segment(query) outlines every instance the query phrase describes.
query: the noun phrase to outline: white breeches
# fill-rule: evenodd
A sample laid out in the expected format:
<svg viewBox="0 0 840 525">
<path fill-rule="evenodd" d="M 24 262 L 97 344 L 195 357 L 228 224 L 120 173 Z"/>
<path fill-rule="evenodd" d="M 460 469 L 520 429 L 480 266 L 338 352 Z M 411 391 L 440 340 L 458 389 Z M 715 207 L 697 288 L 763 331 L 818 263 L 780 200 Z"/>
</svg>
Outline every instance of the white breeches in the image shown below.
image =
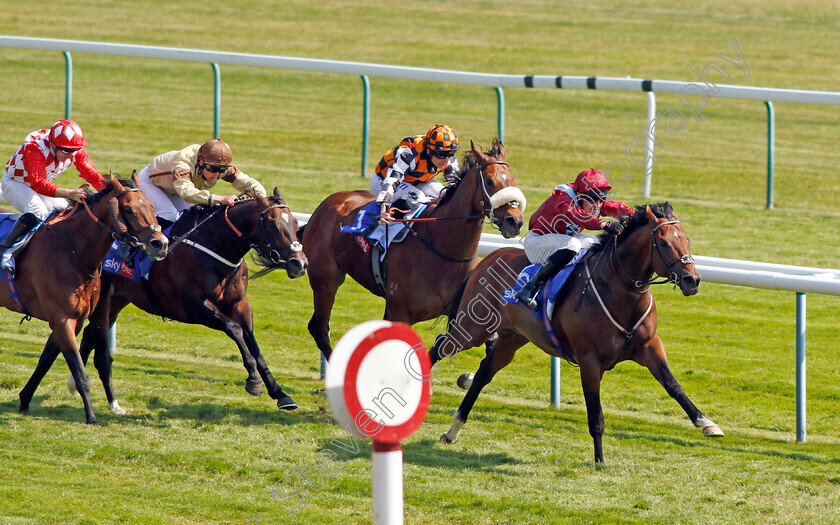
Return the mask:
<svg viewBox="0 0 840 525">
<path fill-rule="evenodd" d="M 66 199 L 46 196 L 38 193 L 25 183 L 19 182 L 11 178 L 8 174 L 4 174 L 0 183 L 4 199 L 16 209 L 22 213 L 31 212 L 43 221 L 52 211 L 65 209 L 70 202 Z"/>
<path fill-rule="evenodd" d="M 147 198 L 154 206 L 156 216 L 172 222 L 176 221 L 180 213 L 192 206 L 177 195 L 170 196 L 152 182 L 149 177 L 149 166 L 146 166 L 138 175 L 140 189 L 141 189 Z"/>
<path fill-rule="evenodd" d="M 398 183 L 394 191 L 392 202 L 401 199 L 405 199 L 413 207 L 415 204 L 429 202 L 437 198 L 443 189 L 443 184 L 434 180 L 431 180 L 427 182 L 414 185 L 403 182 Z M 384 179 L 375 174 L 370 176 L 370 188 L 374 196 L 378 196 L 382 190 Z"/>
<path fill-rule="evenodd" d="M 530 230 L 521 241 L 530 262 L 544 264 L 551 254 L 560 249 L 566 249 L 578 252 L 585 247 L 589 247 L 593 244 L 598 241 L 597 237 L 581 233 L 571 236 L 563 234 L 548 234 L 540 235 Z"/>
</svg>

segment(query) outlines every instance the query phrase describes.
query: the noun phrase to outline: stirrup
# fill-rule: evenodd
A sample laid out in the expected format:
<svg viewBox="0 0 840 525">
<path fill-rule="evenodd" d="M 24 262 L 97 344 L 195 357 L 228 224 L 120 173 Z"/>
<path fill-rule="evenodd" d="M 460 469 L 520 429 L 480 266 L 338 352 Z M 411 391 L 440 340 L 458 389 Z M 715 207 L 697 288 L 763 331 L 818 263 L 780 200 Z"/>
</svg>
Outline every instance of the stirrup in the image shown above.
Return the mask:
<svg viewBox="0 0 840 525">
<path fill-rule="evenodd" d="M 534 293 L 526 295 L 523 289 L 516 293 L 516 298 L 523 304 L 532 310 L 537 311 L 537 298 L 539 290 L 538 286 Z"/>
</svg>

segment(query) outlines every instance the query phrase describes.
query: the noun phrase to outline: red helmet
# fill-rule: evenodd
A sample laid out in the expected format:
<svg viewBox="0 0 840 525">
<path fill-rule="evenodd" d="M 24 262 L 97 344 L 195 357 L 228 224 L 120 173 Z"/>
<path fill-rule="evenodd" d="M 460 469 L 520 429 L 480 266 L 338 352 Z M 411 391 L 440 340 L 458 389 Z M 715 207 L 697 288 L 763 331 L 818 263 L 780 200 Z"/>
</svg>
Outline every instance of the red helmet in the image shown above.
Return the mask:
<svg viewBox="0 0 840 525">
<path fill-rule="evenodd" d="M 53 125 L 50 131 L 50 138 L 53 144 L 61 148 L 78 150 L 85 147 L 87 143 L 84 138 L 82 131 L 78 124 L 72 120 L 60 120 Z"/>
<path fill-rule="evenodd" d="M 573 188 L 577 194 L 589 194 L 602 200 L 606 198 L 607 194 L 612 188 L 603 172 L 597 169 L 587 169 L 579 174 L 573 184 Z"/>
<path fill-rule="evenodd" d="M 448 126 L 439 124 L 432 127 L 426 134 L 426 143 L 431 150 L 436 152 L 445 151 L 455 151 L 460 149 L 459 141 L 457 135 L 453 129 Z"/>
</svg>

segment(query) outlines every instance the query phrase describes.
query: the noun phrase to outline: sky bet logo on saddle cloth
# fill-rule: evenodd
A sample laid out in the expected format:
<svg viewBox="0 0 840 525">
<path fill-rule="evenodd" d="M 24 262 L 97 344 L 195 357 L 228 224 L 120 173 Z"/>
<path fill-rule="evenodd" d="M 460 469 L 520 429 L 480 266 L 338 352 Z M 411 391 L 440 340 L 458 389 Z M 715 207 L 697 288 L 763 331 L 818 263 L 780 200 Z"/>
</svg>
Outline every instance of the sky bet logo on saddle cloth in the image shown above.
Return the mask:
<svg viewBox="0 0 840 525">
<path fill-rule="evenodd" d="M 108 272 L 126 277 L 133 280 L 135 274 L 134 269 L 130 268 L 120 259 L 119 255 L 116 251 L 116 241 L 109 251 L 108 256 L 103 263 L 103 269 Z M 117 255 L 116 257 L 112 257 L 112 253 Z"/>
</svg>

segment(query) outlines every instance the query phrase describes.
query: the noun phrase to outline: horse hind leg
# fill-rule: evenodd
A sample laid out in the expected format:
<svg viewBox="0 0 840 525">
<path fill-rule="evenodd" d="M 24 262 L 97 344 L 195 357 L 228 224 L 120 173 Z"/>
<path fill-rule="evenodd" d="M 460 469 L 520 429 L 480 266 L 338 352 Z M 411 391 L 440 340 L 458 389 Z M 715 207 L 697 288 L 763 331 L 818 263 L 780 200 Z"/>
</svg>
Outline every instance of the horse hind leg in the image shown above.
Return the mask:
<svg viewBox="0 0 840 525">
<path fill-rule="evenodd" d="M 490 348 L 478 369 L 461 404 L 453 416 L 453 421 L 449 430 L 440 437 L 440 442 L 446 444 L 452 443 L 458 440 L 461 429 L 466 422 L 470 412 L 483 388 L 491 382 L 496 373 L 511 362 L 517 350 L 527 342 L 527 338 L 518 333 L 500 335 L 498 339 Z"/>
<path fill-rule="evenodd" d="M 724 434 L 718 425 L 704 415 L 685 394 L 684 390 L 669 368 L 663 344 L 660 338 L 656 335 L 645 347 L 642 354 L 643 363 L 669 394 L 673 398 L 678 402 L 696 427 L 701 428 L 705 437 L 723 437 Z"/>
</svg>

